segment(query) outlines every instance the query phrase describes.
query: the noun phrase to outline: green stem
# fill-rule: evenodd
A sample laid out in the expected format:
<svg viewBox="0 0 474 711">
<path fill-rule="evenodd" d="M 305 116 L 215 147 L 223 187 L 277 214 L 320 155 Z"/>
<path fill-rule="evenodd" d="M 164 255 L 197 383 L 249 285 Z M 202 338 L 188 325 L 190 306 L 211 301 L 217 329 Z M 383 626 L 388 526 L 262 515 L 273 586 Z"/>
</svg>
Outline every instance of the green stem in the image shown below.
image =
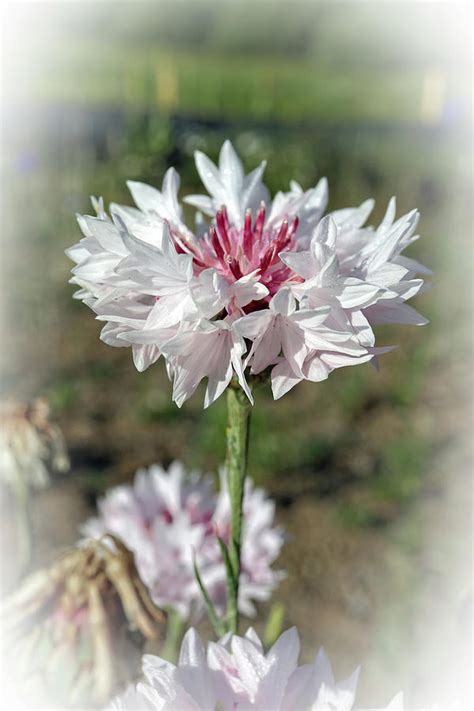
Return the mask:
<svg viewBox="0 0 474 711">
<path fill-rule="evenodd" d="M 160 657 L 175 664 L 178 657 L 178 652 L 184 631 L 185 623 L 180 614 L 175 609 L 170 609 L 168 612 L 168 623 L 165 641 L 160 651 Z"/>
<path fill-rule="evenodd" d="M 245 482 L 247 467 L 251 404 L 242 389 L 238 386 L 232 386 L 227 389 L 228 422 L 227 429 L 227 454 L 226 465 L 231 511 L 231 528 L 229 550 L 229 556 L 233 571 L 233 578 L 229 581 L 228 618 L 230 631 L 237 634 L 238 628 L 238 603 L 239 581 L 241 566 L 241 548 L 243 521 L 243 505 Z"/>
</svg>

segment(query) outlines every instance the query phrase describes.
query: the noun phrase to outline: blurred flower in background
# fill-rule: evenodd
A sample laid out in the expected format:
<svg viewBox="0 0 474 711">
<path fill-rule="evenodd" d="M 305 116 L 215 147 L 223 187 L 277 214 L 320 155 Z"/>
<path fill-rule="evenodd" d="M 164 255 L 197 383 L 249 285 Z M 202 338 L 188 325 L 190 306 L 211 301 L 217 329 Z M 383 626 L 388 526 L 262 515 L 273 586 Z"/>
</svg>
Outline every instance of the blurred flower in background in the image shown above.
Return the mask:
<svg viewBox="0 0 474 711">
<path fill-rule="evenodd" d="M 214 494 L 212 478 L 203 476 L 196 472 L 187 473 L 181 463 L 175 461 L 166 472 L 158 465 L 137 471 L 133 485 L 124 485 L 111 489 L 98 503 L 99 516 L 86 522 L 82 528 L 83 533 L 89 536 L 99 536 L 107 532 L 118 535 L 134 553 L 138 570 L 153 599 L 160 607 L 171 608 L 183 619 L 199 619 L 204 610 L 202 596 L 194 574 L 192 562 L 196 561 L 203 582 L 213 602 L 220 612 L 224 612 L 226 599 L 226 583 L 225 566 L 216 535 L 228 544 L 230 524 L 230 510 L 225 473 L 221 472 L 221 486 L 219 494 Z M 244 514 L 245 520 L 242 551 L 242 571 L 239 592 L 239 610 L 246 615 L 255 615 L 254 601 L 268 600 L 283 575 L 282 571 L 272 571 L 271 566 L 279 555 L 284 539 L 282 529 L 274 525 L 275 504 L 262 490 L 248 483 L 244 501 Z"/>
<path fill-rule="evenodd" d="M 133 658 L 140 652 L 143 639 L 158 639 L 165 616 L 154 604 L 135 567 L 133 556 L 123 543 L 113 536 L 106 536 L 99 540 L 84 540 L 65 553 L 49 567 L 32 574 L 0 608 L 0 623 L 4 637 L 3 662 L 10 672 L 2 701 L 26 704 L 25 708 L 38 707 L 83 708 L 105 703 L 120 685 L 133 678 Z M 139 632 L 139 641 L 130 635 L 134 630 Z"/>
<path fill-rule="evenodd" d="M 243 637 L 228 635 L 216 643 L 210 642 L 206 651 L 197 633 L 191 628 L 186 634 L 182 644 L 179 660 L 175 666 L 157 657 L 146 655 L 142 661 L 146 682 L 130 688 L 121 696 L 112 702 L 111 708 L 117 711 L 131 711 L 135 709 L 171 710 L 186 709 L 190 711 L 248 709 L 263 711 L 349 711 L 353 708 L 359 669 L 344 681 L 337 683 L 334 678 L 330 663 L 322 649 L 312 663 L 298 667 L 300 644 L 296 627 L 284 632 L 266 654 L 255 631 L 251 627 Z M 402 698 L 399 694 L 387 708 L 402 709 Z"/>
</svg>

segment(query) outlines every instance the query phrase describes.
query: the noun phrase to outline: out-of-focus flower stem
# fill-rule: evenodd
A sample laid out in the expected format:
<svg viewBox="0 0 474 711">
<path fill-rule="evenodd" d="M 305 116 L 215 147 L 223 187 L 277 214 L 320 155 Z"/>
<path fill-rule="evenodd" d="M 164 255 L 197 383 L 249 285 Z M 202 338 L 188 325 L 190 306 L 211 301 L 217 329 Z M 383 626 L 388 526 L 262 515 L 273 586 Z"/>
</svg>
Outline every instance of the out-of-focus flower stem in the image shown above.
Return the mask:
<svg viewBox="0 0 474 711">
<path fill-rule="evenodd" d="M 167 631 L 165 641 L 160 651 L 160 656 L 164 659 L 172 663 L 176 663 L 178 656 L 178 652 L 181 644 L 185 626 L 185 621 L 179 613 L 172 608 L 169 608 L 167 621 L 168 621 Z"/>
<path fill-rule="evenodd" d="M 21 576 L 24 574 L 30 564 L 32 555 L 32 531 L 30 501 L 30 493 L 28 488 L 28 484 L 22 476 L 18 476 L 15 482 L 15 497 L 17 525 L 18 547 L 17 551 L 18 559 L 18 568 Z"/>
<path fill-rule="evenodd" d="M 251 404 L 243 390 L 236 384 L 232 383 L 227 392 L 227 407 L 228 411 L 226 467 L 231 510 L 231 531 L 229 547 L 229 554 L 232 570 L 232 579 L 228 581 L 228 608 L 227 613 L 229 630 L 237 634 L 239 621 L 238 607 L 239 580 L 241 568 L 241 547 L 243 520 L 243 503 L 245 483 L 247 468 Z"/>
</svg>

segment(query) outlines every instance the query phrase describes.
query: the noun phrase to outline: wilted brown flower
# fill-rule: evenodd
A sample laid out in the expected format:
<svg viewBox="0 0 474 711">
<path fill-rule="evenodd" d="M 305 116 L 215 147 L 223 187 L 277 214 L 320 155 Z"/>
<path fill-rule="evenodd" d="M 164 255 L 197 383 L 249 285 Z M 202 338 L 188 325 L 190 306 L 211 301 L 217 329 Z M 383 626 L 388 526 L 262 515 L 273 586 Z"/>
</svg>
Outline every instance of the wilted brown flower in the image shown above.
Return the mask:
<svg viewBox="0 0 474 711">
<path fill-rule="evenodd" d="M 84 539 L 57 560 L 49 569 L 42 569 L 26 579 L 20 588 L 0 609 L 5 645 L 11 664 L 11 695 L 14 702 L 26 703 L 27 707 L 44 707 L 81 708 L 104 704 L 121 684 L 130 680 L 130 650 L 134 648 L 138 658 L 145 640 L 157 639 L 160 635 L 159 627 L 165 620 L 165 614 L 155 606 L 137 572 L 132 554 L 118 538 L 108 534 L 99 540 Z"/>
<path fill-rule="evenodd" d="M 15 490 L 19 479 L 29 488 L 40 489 L 48 485 L 51 473 L 68 471 L 70 464 L 62 434 L 58 426 L 51 421 L 51 408 L 44 398 L 37 398 L 29 404 L 8 400 L 0 404 L 0 479 Z"/>
<path fill-rule="evenodd" d="M 30 563 L 33 536 L 31 528 L 30 501 L 31 491 L 47 487 L 50 481 L 50 473 L 62 473 L 69 470 L 70 464 L 64 440 L 60 429 L 51 419 L 51 411 L 46 399 L 38 398 L 28 404 L 12 400 L 7 400 L 0 404 L 0 480 L 10 491 L 14 497 L 17 521 L 17 536 L 16 557 L 19 571 L 24 572 Z"/>
</svg>

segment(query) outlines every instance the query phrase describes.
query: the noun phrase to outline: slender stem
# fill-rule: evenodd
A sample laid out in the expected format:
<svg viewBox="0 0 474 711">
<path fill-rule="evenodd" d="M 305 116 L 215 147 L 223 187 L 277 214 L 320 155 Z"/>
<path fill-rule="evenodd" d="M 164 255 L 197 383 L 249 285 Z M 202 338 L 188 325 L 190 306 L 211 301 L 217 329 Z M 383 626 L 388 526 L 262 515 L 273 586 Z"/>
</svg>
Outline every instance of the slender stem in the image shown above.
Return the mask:
<svg viewBox="0 0 474 711">
<path fill-rule="evenodd" d="M 185 622 L 179 613 L 175 609 L 170 609 L 168 613 L 168 623 L 167 632 L 164 644 L 160 651 L 160 657 L 175 664 L 178 657 L 178 652 L 182 638 L 185 625 Z"/>
<path fill-rule="evenodd" d="M 229 556 L 233 572 L 233 578 L 229 583 L 228 615 L 230 631 L 237 634 L 238 628 L 238 604 L 239 582 L 241 567 L 241 550 L 243 519 L 243 504 L 248 454 L 249 432 L 251 405 L 243 390 L 238 386 L 227 388 L 228 423 L 227 428 L 227 454 L 226 465 L 231 511 L 231 528 L 229 550 Z"/>
<path fill-rule="evenodd" d="M 16 478 L 15 483 L 16 513 L 17 518 L 18 556 L 20 574 L 23 575 L 27 569 L 31 561 L 32 553 L 32 540 L 33 542 L 32 530 L 30 504 L 30 496 L 27 482 L 20 473 Z"/>
</svg>

